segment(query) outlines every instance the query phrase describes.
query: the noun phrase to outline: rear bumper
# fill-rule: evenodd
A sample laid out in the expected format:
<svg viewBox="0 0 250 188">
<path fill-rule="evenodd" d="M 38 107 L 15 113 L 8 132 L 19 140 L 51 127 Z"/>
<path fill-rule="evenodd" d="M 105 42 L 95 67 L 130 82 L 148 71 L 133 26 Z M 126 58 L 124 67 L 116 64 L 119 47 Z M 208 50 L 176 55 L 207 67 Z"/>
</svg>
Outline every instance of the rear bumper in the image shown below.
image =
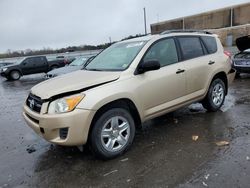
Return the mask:
<svg viewBox="0 0 250 188">
<path fill-rule="evenodd" d="M 92 119 L 94 115 L 94 111 L 79 109 L 75 109 L 74 111 L 62 114 L 49 115 L 47 114 L 39 114 L 29 109 L 28 106 L 24 105 L 24 110 L 23 115 L 26 122 L 35 132 L 49 142 L 54 143 L 59 145 L 74 146 L 84 145 L 87 141 L 89 129 Z"/>
</svg>

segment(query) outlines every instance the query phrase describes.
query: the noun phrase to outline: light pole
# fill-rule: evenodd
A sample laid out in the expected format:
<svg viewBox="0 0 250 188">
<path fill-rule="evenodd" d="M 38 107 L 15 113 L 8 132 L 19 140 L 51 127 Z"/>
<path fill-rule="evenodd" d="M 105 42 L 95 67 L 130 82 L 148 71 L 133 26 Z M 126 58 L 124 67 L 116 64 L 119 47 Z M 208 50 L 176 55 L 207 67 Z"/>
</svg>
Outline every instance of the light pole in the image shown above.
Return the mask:
<svg viewBox="0 0 250 188">
<path fill-rule="evenodd" d="M 145 31 L 145 35 L 147 35 L 147 29 L 146 16 L 146 11 L 145 7 L 143 8 L 144 14 L 144 23 Z"/>
</svg>

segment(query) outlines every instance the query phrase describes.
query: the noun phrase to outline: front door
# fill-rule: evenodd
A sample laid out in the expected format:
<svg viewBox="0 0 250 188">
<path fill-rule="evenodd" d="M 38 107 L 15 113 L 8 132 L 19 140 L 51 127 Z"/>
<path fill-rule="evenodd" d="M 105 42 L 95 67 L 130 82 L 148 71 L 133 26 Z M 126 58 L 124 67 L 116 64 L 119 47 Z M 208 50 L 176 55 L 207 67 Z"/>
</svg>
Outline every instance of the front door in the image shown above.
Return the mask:
<svg viewBox="0 0 250 188">
<path fill-rule="evenodd" d="M 152 45 L 145 55 L 142 61 L 158 60 L 161 66 L 160 70 L 151 71 L 141 74 L 137 75 L 136 81 L 139 82 L 140 87 L 137 88 L 140 102 L 145 112 L 144 116 L 146 117 L 153 116 L 159 113 L 163 112 L 174 105 L 178 104 L 178 98 L 183 97 L 186 91 L 185 76 L 185 71 L 181 62 L 178 62 L 178 56 L 176 48 L 175 41 L 173 38 L 167 38 L 160 41 Z"/>
</svg>

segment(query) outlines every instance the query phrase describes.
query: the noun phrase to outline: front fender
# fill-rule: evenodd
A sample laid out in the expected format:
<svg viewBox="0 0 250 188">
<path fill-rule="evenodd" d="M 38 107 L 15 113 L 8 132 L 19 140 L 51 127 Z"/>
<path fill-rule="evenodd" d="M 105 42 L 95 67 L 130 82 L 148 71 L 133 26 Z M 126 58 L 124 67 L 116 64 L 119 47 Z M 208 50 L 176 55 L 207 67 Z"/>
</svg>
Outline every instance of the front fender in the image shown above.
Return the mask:
<svg viewBox="0 0 250 188">
<path fill-rule="evenodd" d="M 143 105 L 138 103 L 138 96 L 136 95 L 135 94 L 133 86 L 128 86 L 125 81 L 122 85 L 119 81 L 115 83 L 113 82 L 84 92 L 86 96 L 85 97 L 78 105 L 77 108 L 85 109 L 88 110 L 92 110 L 96 111 L 105 105 L 114 101 L 121 99 L 128 99 L 132 101 L 137 109 L 138 112 L 142 120 L 144 119 L 144 115 L 142 106 Z"/>
</svg>

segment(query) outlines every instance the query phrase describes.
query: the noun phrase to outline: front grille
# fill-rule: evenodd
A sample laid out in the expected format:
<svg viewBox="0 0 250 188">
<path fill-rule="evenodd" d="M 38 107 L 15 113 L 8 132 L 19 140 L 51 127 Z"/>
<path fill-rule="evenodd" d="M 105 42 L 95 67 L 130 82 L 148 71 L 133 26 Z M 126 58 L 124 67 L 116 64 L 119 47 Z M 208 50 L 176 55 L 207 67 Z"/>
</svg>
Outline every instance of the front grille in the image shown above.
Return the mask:
<svg viewBox="0 0 250 188">
<path fill-rule="evenodd" d="M 30 93 L 30 94 L 27 99 L 26 101 L 26 105 L 32 110 L 36 112 L 40 113 L 43 102 L 41 98 L 34 95 Z"/>
<path fill-rule="evenodd" d="M 237 60 L 239 61 L 234 61 L 234 65 L 237 66 L 250 66 L 250 61 L 242 60 Z"/>
<path fill-rule="evenodd" d="M 68 128 L 60 128 L 59 132 L 61 140 L 62 139 L 66 139 L 68 134 Z"/>
</svg>

